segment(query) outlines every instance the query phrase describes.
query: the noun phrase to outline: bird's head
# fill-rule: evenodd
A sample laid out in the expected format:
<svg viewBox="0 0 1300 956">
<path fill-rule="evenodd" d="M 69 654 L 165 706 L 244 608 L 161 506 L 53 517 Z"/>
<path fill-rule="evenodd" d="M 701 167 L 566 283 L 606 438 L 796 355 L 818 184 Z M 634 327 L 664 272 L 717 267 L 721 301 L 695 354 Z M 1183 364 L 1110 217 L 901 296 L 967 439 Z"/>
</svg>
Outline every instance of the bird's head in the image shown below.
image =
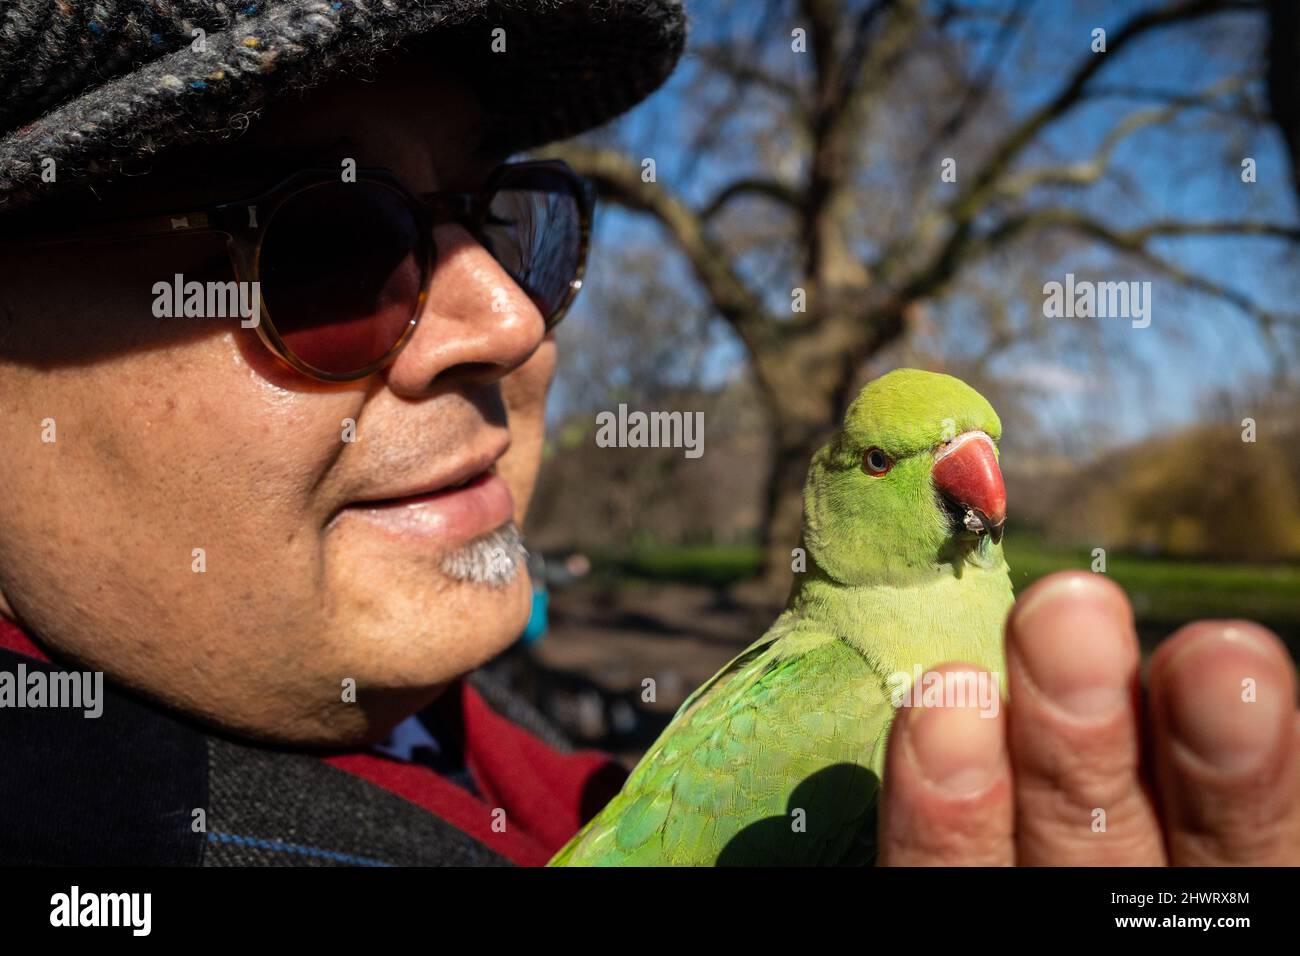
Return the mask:
<svg viewBox="0 0 1300 956">
<path fill-rule="evenodd" d="M 953 376 L 901 368 L 869 383 L 848 409 L 841 431 L 814 456 L 804 493 L 804 542 L 816 564 L 835 580 L 852 584 L 896 581 L 915 573 L 951 566 L 958 574 L 964 564 L 999 565 L 1007 501 L 996 449 L 1002 426 L 993 408 L 978 392 Z"/>
</svg>

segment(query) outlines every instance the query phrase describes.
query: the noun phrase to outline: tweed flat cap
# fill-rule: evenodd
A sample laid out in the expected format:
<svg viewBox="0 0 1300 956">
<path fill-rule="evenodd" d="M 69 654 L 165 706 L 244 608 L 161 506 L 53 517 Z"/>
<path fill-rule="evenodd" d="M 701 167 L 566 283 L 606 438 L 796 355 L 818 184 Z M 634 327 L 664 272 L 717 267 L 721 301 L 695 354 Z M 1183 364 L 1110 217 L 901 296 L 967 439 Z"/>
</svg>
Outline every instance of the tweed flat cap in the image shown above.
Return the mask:
<svg viewBox="0 0 1300 956">
<path fill-rule="evenodd" d="M 173 145 L 223 141 L 245 129 L 267 103 L 371 64 L 376 58 L 415 43 L 443 68 L 453 67 L 484 101 L 492 145 L 514 152 L 581 132 L 624 112 L 658 87 L 672 71 L 684 44 L 686 24 L 679 0 L 124 0 L 3 0 L 0 4 L 0 215 L 109 177 Z"/>
</svg>

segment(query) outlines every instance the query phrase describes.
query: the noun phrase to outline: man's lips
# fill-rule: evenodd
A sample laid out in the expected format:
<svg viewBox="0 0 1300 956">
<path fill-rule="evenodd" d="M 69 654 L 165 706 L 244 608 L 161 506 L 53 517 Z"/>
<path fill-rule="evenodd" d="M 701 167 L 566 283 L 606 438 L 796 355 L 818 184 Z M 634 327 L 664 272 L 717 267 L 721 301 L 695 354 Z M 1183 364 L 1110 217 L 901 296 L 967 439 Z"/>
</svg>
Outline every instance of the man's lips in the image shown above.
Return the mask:
<svg viewBox="0 0 1300 956">
<path fill-rule="evenodd" d="M 509 487 L 495 471 L 495 463 L 505 451 L 504 443 L 483 453 L 470 457 L 431 480 L 408 482 L 350 502 L 336 513 L 330 524 L 356 519 L 393 537 L 434 539 L 444 544 L 460 543 L 494 530 L 513 518 L 514 504 Z"/>
<path fill-rule="evenodd" d="M 444 546 L 459 544 L 493 531 L 512 519 L 514 508 L 513 496 L 504 480 L 494 471 L 485 471 L 464 484 L 400 498 L 358 502 L 341 509 L 334 523 L 363 523 L 393 538 L 433 540 Z"/>
<path fill-rule="evenodd" d="M 416 506 L 452 495 L 458 492 L 477 488 L 496 475 L 491 470 L 484 470 L 469 478 L 451 485 L 424 492 L 355 502 L 345 507 L 372 510 L 396 509 Z"/>
<path fill-rule="evenodd" d="M 508 447 L 508 440 L 466 457 L 455 465 L 425 480 L 416 479 L 378 489 L 348 503 L 347 507 L 374 507 L 410 503 L 415 500 L 433 496 L 443 492 L 455 490 L 476 480 L 492 468 Z"/>
</svg>

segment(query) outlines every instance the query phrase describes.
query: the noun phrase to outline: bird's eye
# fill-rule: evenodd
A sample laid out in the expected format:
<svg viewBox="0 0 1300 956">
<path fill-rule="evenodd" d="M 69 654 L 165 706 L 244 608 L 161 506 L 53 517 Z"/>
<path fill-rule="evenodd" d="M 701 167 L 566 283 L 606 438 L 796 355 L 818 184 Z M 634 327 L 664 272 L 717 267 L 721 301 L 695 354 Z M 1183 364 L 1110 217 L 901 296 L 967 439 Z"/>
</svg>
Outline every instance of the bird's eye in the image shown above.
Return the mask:
<svg viewBox="0 0 1300 956">
<path fill-rule="evenodd" d="M 867 451 L 864 457 L 864 468 L 871 474 L 875 476 L 881 476 L 887 473 L 892 467 L 893 462 L 881 449 L 873 447 Z"/>
</svg>

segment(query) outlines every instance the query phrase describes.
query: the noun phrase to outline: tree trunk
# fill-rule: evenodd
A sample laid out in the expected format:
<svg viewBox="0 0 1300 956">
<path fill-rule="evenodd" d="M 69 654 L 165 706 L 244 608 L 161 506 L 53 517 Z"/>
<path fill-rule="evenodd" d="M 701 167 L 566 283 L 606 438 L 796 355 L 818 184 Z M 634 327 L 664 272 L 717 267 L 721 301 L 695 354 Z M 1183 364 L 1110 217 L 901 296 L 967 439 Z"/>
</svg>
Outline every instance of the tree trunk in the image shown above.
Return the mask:
<svg viewBox="0 0 1300 956">
<path fill-rule="evenodd" d="M 762 556 L 761 580 L 764 592 L 774 600 L 785 601 L 793 579 L 792 550 L 799 546 L 802 521 L 802 491 L 812 456 L 837 429 L 848 386 L 856 366 L 852 357 L 860 343 L 850 340 L 843 329 L 824 325 L 817 334 L 788 338 L 774 349 L 755 357 L 755 366 L 764 392 L 772 437 L 764 496 L 761 534 Z"/>
<path fill-rule="evenodd" d="M 770 468 L 765 487 L 763 532 L 761 537 L 763 562 L 761 575 L 765 591 L 775 600 L 785 600 L 793 579 L 792 550 L 799 546 L 802 520 L 802 490 L 812 455 L 818 446 L 821 429 L 810 430 L 805 441 L 792 443 L 774 442 L 770 458 Z"/>
</svg>

